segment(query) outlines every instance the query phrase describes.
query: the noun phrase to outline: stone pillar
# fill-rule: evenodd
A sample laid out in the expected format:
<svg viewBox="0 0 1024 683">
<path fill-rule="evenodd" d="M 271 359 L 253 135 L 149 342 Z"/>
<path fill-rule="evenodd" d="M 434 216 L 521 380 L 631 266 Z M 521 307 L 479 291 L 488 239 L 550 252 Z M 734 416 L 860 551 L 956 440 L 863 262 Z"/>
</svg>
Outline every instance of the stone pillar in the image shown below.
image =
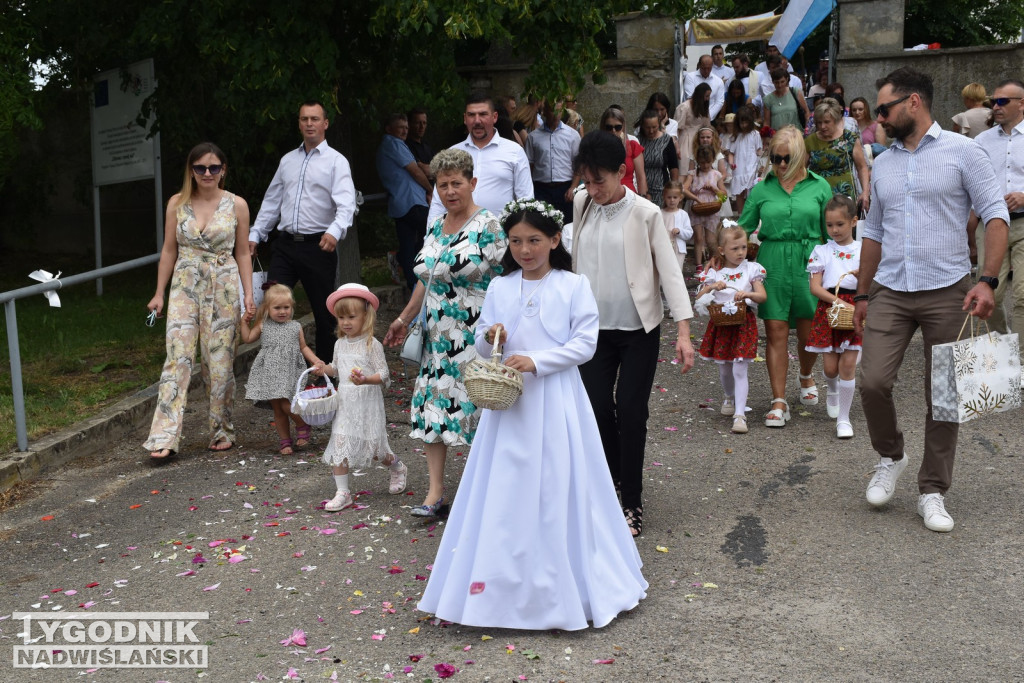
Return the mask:
<svg viewBox="0 0 1024 683">
<path fill-rule="evenodd" d="M 840 14 L 839 25 L 839 59 L 843 58 L 899 52 L 903 50 L 905 11 L 905 0 L 838 0 Z"/>
</svg>

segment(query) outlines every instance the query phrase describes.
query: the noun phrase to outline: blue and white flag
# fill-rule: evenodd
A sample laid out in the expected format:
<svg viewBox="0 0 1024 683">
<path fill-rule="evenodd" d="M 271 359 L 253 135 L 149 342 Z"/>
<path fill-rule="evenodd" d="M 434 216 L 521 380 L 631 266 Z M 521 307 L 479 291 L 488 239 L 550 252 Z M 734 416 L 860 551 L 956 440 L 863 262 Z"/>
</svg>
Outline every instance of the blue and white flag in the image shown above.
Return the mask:
<svg viewBox="0 0 1024 683">
<path fill-rule="evenodd" d="M 807 36 L 832 12 L 836 5 L 836 0 L 793 0 L 786 8 L 782 15 L 771 39 L 770 44 L 775 45 L 787 59 L 791 59 Z"/>
</svg>

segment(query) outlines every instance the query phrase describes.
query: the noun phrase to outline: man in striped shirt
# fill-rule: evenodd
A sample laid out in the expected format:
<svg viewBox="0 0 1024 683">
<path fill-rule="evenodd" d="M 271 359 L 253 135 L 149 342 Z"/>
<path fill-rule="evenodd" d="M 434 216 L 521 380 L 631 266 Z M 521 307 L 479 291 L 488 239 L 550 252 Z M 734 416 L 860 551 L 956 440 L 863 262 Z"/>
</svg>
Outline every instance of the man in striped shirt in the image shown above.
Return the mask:
<svg viewBox="0 0 1024 683">
<path fill-rule="evenodd" d="M 931 409 L 931 347 L 956 340 L 966 312 L 985 320 L 992 314 L 998 273 L 1006 250 L 1009 214 L 988 157 L 974 140 L 941 129 L 931 116 L 933 85 L 929 75 L 904 67 L 879 80 L 875 117 L 893 143 L 887 153 L 877 158 L 872 173 L 872 203 L 864 228 L 855 317 L 856 332 L 863 332 L 861 397 L 872 445 L 881 457 L 865 494 L 870 505 L 883 506 L 894 496 L 896 481 L 908 461 L 891 391 L 910 339 L 919 327 L 922 332 L 925 359 L 924 384 L 926 406 L 924 457 L 918 475 L 918 510 L 928 530 L 950 532 L 955 524 L 944 508 L 944 495 L 950 488 L 959 424 L 933 420 Z M 978 284 L 972 286 L 966 226 L 972 205 L 986 226 L 984 262 Z M 870 308 L 868 327 L 863 326 Z"/>
</svg>

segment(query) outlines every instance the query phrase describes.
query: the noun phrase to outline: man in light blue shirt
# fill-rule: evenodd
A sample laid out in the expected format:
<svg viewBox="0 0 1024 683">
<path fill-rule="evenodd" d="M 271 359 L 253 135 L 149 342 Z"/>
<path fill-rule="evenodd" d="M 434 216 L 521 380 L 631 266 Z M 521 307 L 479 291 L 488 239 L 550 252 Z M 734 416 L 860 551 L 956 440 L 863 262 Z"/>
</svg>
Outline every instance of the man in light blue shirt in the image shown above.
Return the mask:
<svg viewBox="0 0 1024 683">
<path fill-rule="evenodd" d="M 870 505 L 884 506 L 893 498 L 897 479 L 908 461 L 891 391 L 908 345 L 917 328 L 921 329 L 925 356 L 924 389 L 926 412 L 923 461 L 918 474 L 918 510 L 928 530 L 950 532 L 955 524 L 944 508 L 944 497 L 951 484 L 959 424 L 933 420 L 930 382 L 932 346 L 957 340 L 966 312 L 984 320 L 992 315 L 997 276 L 1006 249 L 1008 212 L 987 155 L 973 139 L 941 129 L 931 116 L 932 78 L 911 68 L 901 68 L 876 82 L 879 89 L 875 116 L 893 143 L 887 153 L 876 158 L 871 180 L 873 200 L 865 223 L 855 306 L 855 330 L 864 335 L 861 368 L 861 398 L 872 445 L 881 457 L 865 494 Z M 966 226 L 972 204 L 986 227 L 986 254 L 979 283 L 972 286 Z"/>
<path fill-rule="evenodd" d="M 535 198 L 547 202 L 562 212 L 565 224 L 572 221 L 573 161 L 579 149 L 580 135 L 572 128 L 561 122 L 558 114 L 549 102 L 544 102 L 541 109 L 542 125 L 529 133 L 524 149 L 531 168 Z"/>
<path fill-rule="evenodd" d="M 399 244 L 397 259 L 411 293 L 417 281 L 413 271 L 415 256 L 423 246 L 428 210 L 428 200 L 432 186 L 405 141 L 409 131 L 409 123 L 405 114 L 396 113 L 389 116 L 385 129 L 385 133 L 376 155 L 377 172 L 388 194 L 387 213 L 394 220 Z"/>
<path fill-rule="evenodd" d="M 300 281 L 311 305 L 316 323 L 316 354 L 327 363 L 333 356 L 336 320 L 326 308 L 327 296 L 334 291 L 338 265 L 336 249 L 353 223 L 356 207 L 355 189 L 348 160 L 326 143 L 326 132 L 329 123 L 323 103 L 312 101 L 301 104 L 299 111 L 299 130 L 303 137 L 303 144 L 283 156 L 249 234 L 250 255 L 255 254 L 257 242 L 264 241 L 276 225 L 279 237 L 273 242 L 269 279 L 293 288 Z"/>
</svg>

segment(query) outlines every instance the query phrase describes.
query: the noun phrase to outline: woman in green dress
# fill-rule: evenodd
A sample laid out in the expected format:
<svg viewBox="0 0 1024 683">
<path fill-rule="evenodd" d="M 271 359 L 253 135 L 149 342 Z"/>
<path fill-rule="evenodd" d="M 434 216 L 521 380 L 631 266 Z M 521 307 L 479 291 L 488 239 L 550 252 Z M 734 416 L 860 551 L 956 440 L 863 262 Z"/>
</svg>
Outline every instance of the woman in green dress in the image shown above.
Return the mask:
<svg viewBox="0 0 1024 683">
<path fill-rule="evenodd" d="M 827 240 L 823 209 L 833 194 L 826 180 L 805 168 L 806 154 L 802 135 L 796 127 L 788 126 L 776 133 L 768 147 L 771 169 L 765 179 L 753 187 L 738 222 L 749 235 L 760 227 L 759 236 L 761 242 L 757 260 L 768 272 L 764 283 L 768 298 L 759 308 L 758 314 L 764 321 L 767 340 L 766 358 L 773 397 L 772 406 L 764 418 L 767 427 L 784 427 L 790 416 L 786 395 L 786 378 L 788 370 L 788 341 L 790 327 L 796 327 L 800 368 L 800 400 L 805 406 L 818 403 L 817 389 L 812 373 L 816 355 L 805 350 L 817 302 L 810 290 L 806 264 L 812 249 Z"/>
<path fill-rule="evenodd" d="M 857 200 L 861 212 L 866 212 L 869 205 L 870 175 L 858 134 L 844 128 L 843 108 L 835 98 L 826 97 L 820 100 L 814 111 L 815 131 L 806 137 L 804 142 L 808 155 L 808 168 L 825 179 L 831 187 L 834 194 L 841 194 Z"/>
</svg>

